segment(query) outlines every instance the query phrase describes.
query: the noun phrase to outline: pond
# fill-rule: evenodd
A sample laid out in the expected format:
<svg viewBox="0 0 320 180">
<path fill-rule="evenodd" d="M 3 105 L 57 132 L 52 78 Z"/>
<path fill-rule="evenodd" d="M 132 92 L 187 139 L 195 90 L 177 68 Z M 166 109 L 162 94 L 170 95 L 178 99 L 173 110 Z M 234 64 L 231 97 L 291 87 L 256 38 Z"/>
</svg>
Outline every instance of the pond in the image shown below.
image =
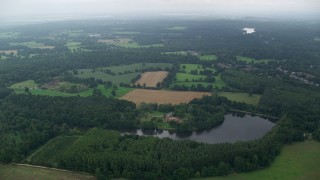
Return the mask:
<svg viewBox="0 0 320 180">
<path fill-rule="evenodd" d="M 261 138 L 269 131 L 270 131 L 275 124 L 267 119 L 257 116 L 253 116 L 246 114 L 241 116 L 233 114 L 226 114 L 224 122 L 220 125 L 214 128 L 208 130 L 200 131 L 196 131 L 188 133 L 181 133 L 171 132 L 167 130 L 143 130 L 139 129 L 133 132 L 129 132 L 130 134 L 134 134 L 142 136 L 152 136 L 162 138 L 168 138 L 176 140 L 193 140 L 199 142 L 207 143 L 212 144 L 219 143 L 223 143 L 227 142 L 232 143 L 239 141 L 247 141 Z"/>
<path fill-rule="evenodd" d="M 245 34 L 251 34 L 255 32 L 255 28 L 245 28 L 241 30 L 245 31 L 244 35 Z"/>
</svg>

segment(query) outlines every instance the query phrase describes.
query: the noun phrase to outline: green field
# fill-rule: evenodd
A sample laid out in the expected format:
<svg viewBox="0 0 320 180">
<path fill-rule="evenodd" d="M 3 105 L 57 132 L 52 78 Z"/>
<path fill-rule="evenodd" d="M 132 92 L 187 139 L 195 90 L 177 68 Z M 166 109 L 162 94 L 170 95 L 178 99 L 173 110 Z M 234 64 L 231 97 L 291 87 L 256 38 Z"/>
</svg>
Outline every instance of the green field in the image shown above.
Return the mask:
<svg viewBox="0 0 320 180">
<path fill-rule="evenodd" d="M 135 71 L 140 71 L 147 68 L 162 68 L 160 69 L 165 70 L 167 68 L 171 68 L 172 66 L 172 64 L 168 63 L 137 63 L 128 65 L 115 66 L 99 68 L 98 69 L 104 70 L 108 69 L 112 72 L 116 74 L 121 73 L 125 73 L 126 71 L 137 72 Z"/>
<path fill-rule="evenodd" d="M 114 76 L 103 72 L 98 70 L 94 71 L 91 69 L 79 69 L 79 74 L 74 76 L 81 78 L 88 78 L 92 77 L 96 79 L 100 79 L 107 82 L 107 81 L 111 81 L 113 84 L 117 84 L 118 85 L 121 83 L 131 84 L 132 83 L 131 81 L 141 73 L 139 72 L 131 73 L 120 75 L 116 75 Z"/>
<path fill-rule="evenodd" d="M 21 33 L 13 32 L 0 32 L 0 38 L 4 39 L 11 38 L 15 38 L 19 36 L 20 34 Z"/>
<path fill-rule="evenodd" d="M 212 85 L 214 89 L 220 89 L 224 87 L 228 87 L 227 86 L 219 77 L 218 75 L 216 78 L 215 76 L 216 80 L 216 81 L 212 83 L 206 82 L 175 82 L 171 83 L 170 87 L 174 87 L 172 86 L 177 85 L 181 86 L 183 85 L 187 87 L 196 86 L 199 84 L 200 84 L 205 87 L 210 86 L 208 85 Z"/>
<path fill-rule="evenodd" d="M 214 61 L 218 59 L 216 55 L 203 55 L 198 58 L 202 61 Z"/>
<path fill-rule="evenodd" d="M 4 60 L 8 59 L 8 57 L 3 55 L 0 55 L 0 60 Z"/>
<path fill-rule="evenodd" d="M 179 30 L 177 31 L 181 30 L 184 30 L 188 28 L 184 26 L 172 26 L 174 27 L 165 28 L 168 30 Z"/>
<path fill-rule="evenodd" d="M 112 39 L 98 40 L 98 43 L 104 43 L 104 44 L 116 46 L 126 48 L 143 48 L 160 47 L 164 47 L 164 44 L 154 44 L 144 45 L 140 45 L 136 42 L 134 41 L 130 38 L 120 38 L 116 39 Z"/>
<path fill-rule="evenodd" d="M 119 44 L 116 46 L 127 48 L 144 48 L 159 47 L 164 47 L 164 44 L 158 44 L 142 45 L 137 44 L 139 43 L 134 42 L 133 43 L 129 43 Z"/>
<path fill-rule="evenodd" d="M 251 95 L 251 96 L 247 93 L 241 93 L 225 92 L 219 92 L 218 95 L 221 96 L 225 97 L 232 101 L 241 102 L 243 102 L 248 104 L 257 105 L 259 102 L 261 95 L 255 94 Z"/>
<path fill-rule="evenodd" d="M 81 42 L 70 42 L 72 41 L 66 43 L 68 44 L 64 45 L 72 52 L 77 51 L 81 49 Z"/>
<path fill-rule="evenodd" d="M 87 35 L 87 33 L 86 33 L 82 30 L 69 30 L 71 31 L 66 31 L 55 34 L 52 35 L 66 35 L 70 37 L 78 37 Z"/>
<path fill-rule="evenodd" d="M 174 55 L 183 56 L 187 56 L 189 53 L 185 51 L 177 51 L 175 52 L 166 52 L 163 54 L 170 55 Z"/>
<path fill-rule="evenodd" d="M 56 47 L 54 46 L 48 46 L 43 43 L 39 43 L 35 41 L 30 41 L 28 42 L 14 43 L 10 43 L 10 46 L 23 46 L 33 49 L 37 48 L 38 49 L 53 49 Z"/>
<path fill-rule="evenodd" d="M 181 64 L 179 68 L 180 68 L 180 71 L 182 71 L 182 70 L 186 72 L 187 73 L 189 73 L 193 70 L 199 70 L 197 71 L 203 70 L 203 69 L 202 65 L 198 64 Z"/>
<path fill-rule="evenodd" d="M 183 85 L 187 87 L 196 86 L 199 84 L 200 84 L 205 87 L 206 87 L 210 85 L 212 85 L 214 88 L 214 83 L 202 82 L 173 82 L 175 83 L 171 83 L 170 87 L 174 87 L 172 86 L 177 85 L 181 86 Z"/>
<path fill-rule="evenodd" d="M 177 73 L 176 76 L 176 80 L 179 82 L 189 82 L 187 81 L 192 82 L 193 80 L 196 81 L 202 81 L 207 77 L 204 75 L 196 75 L 184 73 Z"/>
<path fill-rule="evenodd" d="M 38 84 L 36 84 L 33 80 L 30 80 L 19 83 L 13 84 L 10 88 L 15 90 L 16 93 L 25 93 L 24 89 L 27 87 L 29 88 L 29 92 L 33 95 L 53 96 L 60 96 L 65 97 L 76 96 L 78 95 L 82 97 L 87 97 L 92 95 L 93 94 L 93 90 L 92 88 L 88 88 L 87 90 L 77 93 L 70 93 L 60 92 L 56 90 L 50 90 L 42 89 L 38 88 Z M 116 97 L 121 97 L 127 93 L 133 90 L 133 88 L 119 87 L 116 90 Z M 104 95 L 108 97 L 113 95 L 111 93 L 112 91 L 112 89 L 110 88 L 106 89 L 101 85 L 99 85 L 97 89 L 99 89 L 102 93 Z"/>
<path fill-rule="evenodd" d="M 82 97 L 87 97 L 92 95 L 93 93 L 93 89 L 89 89 L 85 91 L 77 93 L 71 94 L 73 93 L 66 93 L 55 91 L 39 89 L 32 89 L 34 90 L 30 90 L 30 93 L 34 95 L 38 95 L 53 96 L 60 96 L 65 97 L 76 96 L 78 95 Z M 133 88 L 119 87 L 118 88 L 116 91 L 116 97 L 121 97 L 129 92 L 133 90 Z M 112 96 L 111 91 L 112 93 L 112 88 L 106 89 L 101 85 L 99 85 L 98 88 L 101 91 L 103 95 L 108 96 L 106 97 Z M 24 93 L 22 90 L 20 93 Z"/>
<path fill-rule="evenodd" d="M 114 84 L 120 85 L 118 84 L 122 83 L 131 84 L 133 79 L 139 75 L 143 69 L 150 68 L 162 68 L 160 69 L 164 70 L 167 68 L 171 68 L 173 64 L 163 63 L 136 63 L 136 64 L 117 66 L 107 67 L 103 67 L 95 69 L 80 69 L 78 70 L 78 74 L 74 76 L 81 78 L 88 78 L 92 77 L 97 79 L 101 79 L 104 81 L 110 81 Z M 108 74 L 102 71 L 109 70 L 114 73 L 116 74 L 114 75 Z"/>
<path fill-rule="evenodd" d="M 170 88 L 172 88 L 176 85 L 181 86 L 185 85 L 183 86 L 189 87 L 189 88 L 193 86 L 197 87 L 198 84 L 200 84 L 205 87 L 212 85 L 212 87 L 216 89 L 220 89 L 227 86 L 221 78 L 221 75 L 214 76 L 215 80 L 213 83 L 205 82 L 204 82 L 207 76 L 203 75 L 197 75 L 191 74 L 191 71 L 197 70 L 198 72 L 206 70 L 210 70 L 214 72 L 216 71 L 214 68 L 208 67 L 205 68 L 201 66 L 203 65 L 197 64 L 180 64 L 179 70 L 180 72 L 176 74 L 176 81 L 170 84 Z M 199 82 L 192 82 L 193 80 L 196 81 L 201 81 Z"/>
<path fill-rule="evenodd" d="M 221 75 L 217 75 L 219 76 L 215 76 L 215 82 L 213 84 L 214 87 L 223 88 L 223 87 L 227 87 L 226 83 L 221 79 Z"/>
<path fill-rule="evenodd" d="M 56 180 L 70 179 L 85 180 L 93 180 L 97 179 L 93 176 L 88 174 L 82 173 L 78 173 L 74 172 L 57 170 L 44 168 L 32 167 L 23 166 L 17 165 L 1 165 L 0 163 L 0 179 L 3 180 Z"/>
<path fill-rule="evenodd" d="M 30 89 L 37 88 L 38 86 L 39 85 L 32 80 L 26 80 L 28 81 L 19 82 L 21 83 L 16 83 L 10 86 L 10 88 L 15 89 L 24 89 L 26 87 Z"/>
<path fill-rule="evenodd" d="M 112 33 L 120 35 L 135 35 L 142 34 L 140 32 L 136 32 L 126 31 L 115 31 Z"/>
<path fill-rule="evenodd" d="M 315 141 L 310 140 L 306 140 L 306 141 L 284 146 L 280 154 L 271 165 L 271 166 L 265 169 L 260 170 L 247 173 L 233 174 L 228 176 L 220 177 L 205 178 L 203 179 L 210 180 L 264 180 L 278 179 L 281 180 L 296 180 L 300 179 L 311 180 L 318 180 L 320 176 L 320 143 Z"/>
<path fill-rule="evenodd" d="M 164 121 L 164 117 L 166 113 L 159 112 L 157 111 L 152 111 L 154 112 L 149 112 L 145 113 L 141 119 L 140 119 L 142 123 L 148 121 L 153 121 L 156 125 L 158 130 L 159 129 L 170 130 L 174 130 L 175 128 L 170 126 L 170 124 Z"/>
<path fill-rule="evenodd" d="M 236 56 L 238 61 L 240 61 L 248 63 L 258 64 L 263 63 L 265 64 L 273 60 L 263 59 L 259 60 L 252 58 L 241 56 Z"/>
</svg>

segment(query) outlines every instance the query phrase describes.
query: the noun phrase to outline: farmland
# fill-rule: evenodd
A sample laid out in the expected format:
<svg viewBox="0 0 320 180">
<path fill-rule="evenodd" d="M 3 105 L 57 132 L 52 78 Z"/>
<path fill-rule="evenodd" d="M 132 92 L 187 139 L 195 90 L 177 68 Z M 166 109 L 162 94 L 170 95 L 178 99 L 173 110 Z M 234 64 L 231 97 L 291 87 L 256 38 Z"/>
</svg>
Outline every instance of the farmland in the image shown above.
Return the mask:
<svg viewBox="0 0 320 180">
<path fill-rule="evenodd" d="M 14 43 L 10 43 L 10 46 L 23 46 L 33 49 L 53 49 L 56 47 L 54 46 L 45 45 L 44 43 L 39 43 L 35 41 L 30 41 L 28 42 Z"/>
<path fill-rule="evenodd" d="M 0 37 L 1 39 L 16 38 L 18 37 L 20 33 L 14 32 L 0 32 Z"/>
<path fill-rule="evenodd" d="M 14 55 L 17 55 L 18 53 L 18 51 L 16 50 L 0 50 L 0 54 L 3 54 L 1 53 L 8 55 L 12 55 L 10 54 Z"/>
<path fill-rule="evenodd" d="M 121 83 L 131 84 L 133 79 L 141 73 L 137 72 L 132 73 L 117 75 L 113 75 L 105 73 L 99 70 L 89 69 L 79 69 L 79 74 L 75 75 L 76 77 L 83 78 L 90 78 L 92 77 L 96 79 L 100 79 L 107 82 L 108 81 L 113 82 L 111 83 L 116 84 L 118 85 Z"/>
<path fill-rule="evenodd" d="M 286 145 L 282 149 L 281 154 L 277 157 L 270 167 L 260 170 L 254 172 L 234 174 L 222 177 L 204 178 L 206 180 L 238 180 L 242 179 L 247 180 L 262 179 L 260 180 L 280 179 L 285 180 L 300 179 L 317 180 L 320 176 L 320 168 L 319 164 L 320 160 L 320 143 L 315 141 L 309 140 L 305 140 L 307 141 Z"/>
<path fill-rule="evenodd" d="M 158 47 L 162 47 L 165 45 L 161 44 L 156 44 L 144 45 L 140 45 L 136 42 L 129 38 L 120 38 L 116 39 L 101 39 L 96 42 L 100 43 L 104 43 L 104 44 L 117 46 L 125 48 L 143 48 Z"/>
<path fill-rule="evenodd" d="M 183 26 L 175 26 L 171 27 L 165 29 L 170 30 L 178 31 L 187 29 L 187 27 Z"/>
<path fill-rule="evenodd" d="M 69 43 L 68 41 L 66 45 L 65 45 L 71 52 L 82 51 L 88 51 L 88 50 L 81 48 L 81 42 L 74 42 L 70 41 Z"/>
<path fill-rule="evenodd" d="M 255 64 L 259 64 L 261 63 L 265 64 L 271 61 L 273 61 L 268 59 L 263 59 L 259 60 L 252 58 L 241 56 L 236 56 L 237 60 L 239 61 L 246 62 L 247 64 L 251 63 Z"/>
<path fill-rule="evenodd" d="M 214 61 L 218 59 L 216 55 L 202 55 L 199 57 L 201 61 Z"/>
<path fill-rule="evenodd" d="M 25 93 L 25 87 L 29 88 L 29 92 L 33 95 L 50 96 L 60 96 L 65 97 L 76 96 L 78 95 L 84 97 L 91 96 L 93 93 L 93 88 L 88 88 L 81 90 L 83 91 L 73 93 L 69 92 L 59 92 L 62 90 L 59 88 L 65 89 L 65 90 L 69 88 L 73 85 L 79 85 L 67 82 L 63 82 L 59 85 L 50 89 L 43 89 L 39 88 L 38 84 L 36 83 L 32 80 L 28 80 L 23 82 L 22 82 L 11 85 L 10 88 L 14 90 L 17 94 Z M 117 89 L 115 89 L 115 96 L 117 97 L 121 97 L 132 90 L 134 89 L 130 88 L 122 87 L 117 87 Z M 99 89 L 103 95 L 108 96 L 106 97 L 113 96 L 111 87 L 107 89 L 100 85 L 96 88 Z"/>
<path fill-rule="evenodd" d="M 9 57 L 6 56 L 0 55 L 0 60 L 5 60 Z"/>
<path fill-rule="evenodd" d="M 198 64 L 181 64 L 180 67 L 180 71 L 183 71 L 187 73 L 191 73 L 191 71 L 195 70 L 199 71 L 204 69 L 203 68 L 202 65 Z"/>
<path fill-rule="evenodd" d="M 94 176 L 87 174 L 61 170 L 39 167 L 30 166 L 14 165 L 1 165 L 0 163 L 0 179 L 3 180 L 11 180 L 15 179 L 24 180 L 38 179 L 55 180 L 69 179 L 86 180 L 93 180 L 97 179 Z"/>
<path fill-rule="evenodd" d="M 221 96 L 225 97 L 232 101 L 241 102 L 248 103 L 246 104 L 258 105 L 261 95 L 255 94 L 251 95 L 251 96 L 247 93 L 243 93 L 227 92 L 219 92 L 218 95 Z"/>
<path fill-rule="evenodd" d="M 85 36 L 88 34 L 86 33 L 82 30 L 81 29 L 79 30 L 69 30 L 57 33 L 52 34 L 55 36 L 62 36 L 66 35 L 71 38 L 75 38 L 83 36 Z"/>
<path fill-rule="evenodd" d="M 141 34 L 141 32 L 137 32 L 125 31 L 113 31 L 114 34 L 121 35 L 136 35 Z"/>
<path fill-rule="evenodd" d="M 200 61 L 215 61 L 219 58 L 216 55 L 212 54 L 205 54 L 201 55 L 200 53 L 193 51 L 175 51 L 171 52 L 166 52 L 162 54 L 170 55 L 185 56 L 189 55 L 193 56 L 198 57 Z"/>
<path fill-rule="evenodd" d="M 166 52 L 163 54 L 169 55 L 173 55 L 186 56 L 189 54 L 187 51 L 178 51 L 174 52 Z"/>
<path fill-rule="evenodd" d="M 160 84 L 163 80 L 167 77 L 168 73 L 167 71 L 156 71 L 154 72 L 146 72 L 142 74 L 140 79 L 134 84 L 138 85 L 137 84 L 148 87 L 157 87 L 158 83 Z"/>
<path fill-rule="evenodd" d="M 226 85 L 222 80 L 220 74 L 213 75 L 216 71 L 214 68 L 210 67 L 205 67 L 205 69 L 202 65 L 198 64 L 180 64 L 179 71 L 176 75 L 175 80 L 172 84 L 171 82 L 170 88 L 176 89 L 179 90 L 197 89 L 203 91 L 210 91 L 213 89 L 212 88 L 219 89 L 220 89 L 227 86 Z M 208 73 L 212 75 L 208 75 L 202 74 L 205 70 Z M 209 76 L 213 76 L 210 79 Z M 209 90 L 208 87 L 211 87 Z"/>
<path fill-rule="evenodd" d="M 169 68 L 173 65 L 166 63 L 136 63 L 138 64 L 124 65 L 121 66 L 103 67 L 95 69 L 79 69 L 77 74 L 74 76 L 81 78 L 88 78 L 92 77 L 96 79 L 100 79 L 104 81 L 109 81 L 113 83 L 118 85 L 121 83 L 131 84 L 133 79 L 138 76 L 141 72 L 142 70 L 147 69 L 153 69 L 164 70 Z M 109 73 L 105 72 L 108 71 Z"/>
<path fill-rule="evenodd" d="M 123 96 L 121 99 L 123 99 L 134 102 L 134 103 L 139 104 L 143 102 L 149 103 L 168 104 L 177 104 L 190 102 L 192 100 L 196 98 L 200 98 L 205 95 L 211 95 L 211 93 L 199 92 L 188 92 L 174 91 L 156 90 L 152 90 L 138 89 L 130 92 Z"/>
<path fill-rule="evenodd" d="M 196 75 L 185 73 L 177 73 L 176 76 L 176 80 L 180 82 L 185 82 L 200 81 L 200 82 L 204 80 L 207 77 L 203 75 Z"/>
</svg>

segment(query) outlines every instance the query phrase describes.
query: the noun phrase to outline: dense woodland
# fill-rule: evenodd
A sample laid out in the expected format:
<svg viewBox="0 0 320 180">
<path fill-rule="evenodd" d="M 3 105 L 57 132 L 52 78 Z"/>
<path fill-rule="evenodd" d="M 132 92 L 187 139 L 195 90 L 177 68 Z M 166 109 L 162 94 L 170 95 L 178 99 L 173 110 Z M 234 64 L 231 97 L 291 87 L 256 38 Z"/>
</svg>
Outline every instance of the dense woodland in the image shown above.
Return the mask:
<svg viewBox="0 0 320 180">
<path fill-rule="evenodd" d="M 156 23 L 148 21 L 137 21 L 119 23 L 112 21 L 82 21 L 60 22 L 4 28 L 0 31 L 20 32 L 20 36 L 13 38 L 1 38 L 0 43 L 0 50 L 18 49 L 18 55 L 7 55 L 7 60 L 0 60 L 0 163 L 23 162 L 96 174 L 99 179 L 123 177 L 131 179 L 184 179 L 192 177 L 203 177 L 225 175 L 234 172 L 245 172 L 268 167 L 279 152 L 283 144 L 303 140 L 310 136 L 320 141 L 320 87 L 313 84 L 307 84 L 290 76 L 290 72 L 304 72 L 312 82 L 319 83 L 320 71 L 320 42 L 313 39 L 320 36 L 320 22 L 301 22 L 276 20 L 272 21 L 244 20 L 174 20 L 168 21 L 160 20 Z M 28 93 L 18 94 L 9 88 L 12 84 L 31 79 L 40 84 L 51 82 L 54 78 L 59 77 L 69 82 L 86 84 L 90 89 L 102 84 L 106 87 L 112 87 L 111 83 L 92 78 L 82 79 L 74 76 L 78 69 L 93 68 L 138 63 L 173 63 L 168 76 L 158 88 L 181 90 L 206 91 L 216 93 L 220 91 L 237 92 L 262 95 L 258 105 L 251 105 L 216 96 L 206 96 L 181 105 L 150 105 L 145 109 L 136 107 L 134 103 L 104 96 L 96 89 L 91 97 L 59 97 L 35 96 Z M 190 141 L 178 141 L 121 134 L 114 130 L 127 129 L 135 129 L 141 127 L 138 117 L 144 111 L 172 112 L 185 120 L 182 124 L 171 124 L 180 132 L 212 128 L 222 123 L 225 112 L 233 109 L 277 117 L 277 125 L 261 139 L 247 142 L 215 144 L 207 144 Z M 191 88 L 180 86 L 170 86 L 179 70 L 179 65 L 185 63 L 199 64 L 204 67 L 214 67 L 227 87 L 221 88 L 195 86 Z M 137 34 L 121 35 L 131 38 L 140 45 L 164 43 L 162 47 L 137 48 L 128 48 L 96 43 L 100 37 L 91 37 L 87 34 L 98 34 L 103 37 L 116 38 L 119 34 L 113 35 L 113 29 L 124 29 Z M 184 56 L 163 53 L 164 52 L 193 51 L 203 54 L 215 54 L 218 58 L 214 61 L 199 61 L 198 57 L 189 54 Z M 10 43 L 18 43 L 33 41 L 56 47 L 52 49 L 36 49 L 23 46 L 10 46 Z M 262 64 L 248 63 L 237 61 L 237 56 L 243 56 L 259 59 L 272 59 L 269 63 Z M 81 42 L 83 50 L 72 52 L 64 45 L 70 41 Z M 256 27 L 257 33 L 244 35 L 241 29 L 246 26 Z M 34 151 L 46 143 L 44 150 L 30 159 L 25 159 Z M 174 31 L 167 28 L 176 26 L 188 27 L 184 30 Z M 76 35 L 71 36 L 68 32 L 72 32 Z M 53 148 L 56 153 L 51 154 Z"/>
</svg>

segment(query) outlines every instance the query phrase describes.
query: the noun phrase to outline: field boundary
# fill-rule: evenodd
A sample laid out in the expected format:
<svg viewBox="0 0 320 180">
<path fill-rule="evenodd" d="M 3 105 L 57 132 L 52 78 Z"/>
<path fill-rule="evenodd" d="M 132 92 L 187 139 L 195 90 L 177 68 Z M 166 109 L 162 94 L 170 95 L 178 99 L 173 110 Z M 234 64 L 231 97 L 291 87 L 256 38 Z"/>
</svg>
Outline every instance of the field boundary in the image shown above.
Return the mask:
<svg viewBox="0 0 320 180">
<path fill-rule="evenodd" d="M 62 169 L 54 168 L 43 166 L 34 165 L 28 164 L 16 163 L 12 163 L 8 165 L 19 166 L 29 167 L 36 168 L 50 170 L 58 171 L 62 172 L 66 172 L 80 174 L 93 176 L 94 178 L 94 175 L 84 172 L 80 172 L 67 170 Z"/>
</svg>

